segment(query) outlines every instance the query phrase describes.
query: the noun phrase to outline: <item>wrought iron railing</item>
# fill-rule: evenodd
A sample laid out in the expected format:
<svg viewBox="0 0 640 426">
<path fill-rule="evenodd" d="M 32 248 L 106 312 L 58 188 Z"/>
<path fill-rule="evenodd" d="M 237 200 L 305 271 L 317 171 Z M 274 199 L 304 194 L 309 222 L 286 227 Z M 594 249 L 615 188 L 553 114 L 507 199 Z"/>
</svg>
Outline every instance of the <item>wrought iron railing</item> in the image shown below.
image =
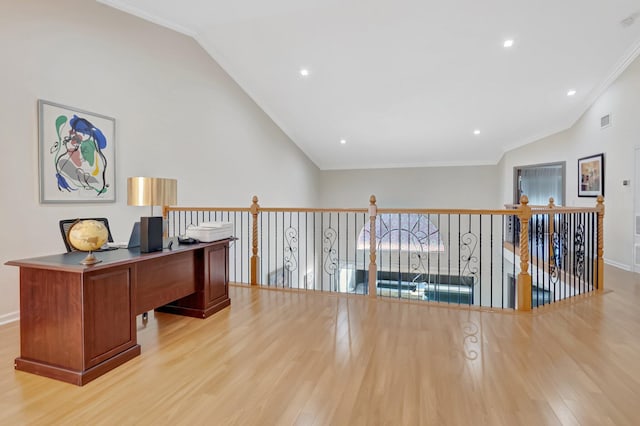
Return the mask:
<svg viewBox="0 0 640 426">
<path fill-rule="evenodd" d="M 250 208 L 226 208 L 204 207 L 165 207 L 163 211 L 164 216 L 167 220 L 167 234 L 174 237 L 185 235 L 188 226 L 197 226 L 202 223 L 214 221 L 221 222 L 232 222 L 234 233 L 237 239 L 230 243 L 229 258 L 229 278 L 231 282 L 246 283 L 250 282 L 251 232 L 252 226 Z"/>
<path fill-rule="evenodd" d="M 514 213 L 500 210 L 400 210 L 378 209 L 375 222 L 375 242 L 377 274 L 376 291 L 379 296 L 401 299 L 435 301 L 448 304 L 469 305 L 498 308 L 515 308 L 515 288 L 512 282 L 515 253 L 503 251 L 505 240 L 505 217 Z"/>
<path fill-rule="evenodd" d="M 595 208 L 560 208 L 553 205 L 529 207 L 525 196 L 519 205 L 499 210 L 391 209 L 378 209 L 372 195 L 368 209 L 323 209 L 261 208 L 255 196 L 250 208 L 164 207 L 169 236 L 183 235 L 187 227 L 207 221 L 227 221 L 233 223 L 236 239 L 230 247 L 230 280 L 234 282 L 298 290 L 349 293 L 412 301 L 426 301 L 467 306 L 525 310 L 603 288 L 603 269 L 602 224 L 604 208 L 602 197 Z"/>
<path fill-rule="evenodd" d="M 366 221 L 366 209 L 319 210 L 265 208 L 258 215 L 258 242 L 260 263 L 257 272 L 260 282 L 267 286 L 334 292 L 345 292 L 366 294 L 366 288 L 359 284 L 363 280 L 355 274 L 364 274 L 366 270 L 366 253 L 358 249 L 356 236 Z"/>
<path fill-rule="evenodd" d="M 599 268 L 603 267 L 598 262 L 598 224 L 599 217 L 598 208 L 555 208 L 552 199 L 548 208 L 532 208 L 532 216 L 529 223 L 529 257 L 531 265 L 532 295 L 532 306 L 543 305 L 592 291 L 597 288 Z"/>
</svg>

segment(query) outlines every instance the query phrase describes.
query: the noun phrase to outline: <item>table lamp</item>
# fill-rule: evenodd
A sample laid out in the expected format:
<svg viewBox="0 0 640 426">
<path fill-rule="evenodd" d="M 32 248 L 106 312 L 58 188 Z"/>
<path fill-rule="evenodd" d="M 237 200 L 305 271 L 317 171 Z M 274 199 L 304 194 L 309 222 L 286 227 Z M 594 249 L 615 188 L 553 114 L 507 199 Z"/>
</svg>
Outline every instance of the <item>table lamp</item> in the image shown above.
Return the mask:
<svg viewBox="0 0 640 426">
<path fill-rule="evenodd" d="M 139 206 L 150 206 L 151 217 L 141 217 L 140 230 L 140 252 L 145 253 L 162 250 L 163 245 L 162 241 L 164 224 L 162 216 L 153 216 L 153 207 L 157 205 L 164 207 L 177 204 L 177 179 L 145 177 L 130 177 L 127 182 L 128 194 L 128 205 Z"/>
</svg>

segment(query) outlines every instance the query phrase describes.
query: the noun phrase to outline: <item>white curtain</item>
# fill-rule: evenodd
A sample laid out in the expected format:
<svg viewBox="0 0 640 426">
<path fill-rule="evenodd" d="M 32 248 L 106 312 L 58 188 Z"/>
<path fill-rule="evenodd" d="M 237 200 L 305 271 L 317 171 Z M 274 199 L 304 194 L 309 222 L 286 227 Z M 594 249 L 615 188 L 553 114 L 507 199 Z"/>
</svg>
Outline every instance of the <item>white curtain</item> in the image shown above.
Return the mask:
<svg viewBox="0 0 640 426">
<path fill-rule="evenodd" d="M 549 201 L 549 197 L 553 197 L 555 201 L 555 205 L 564 205 L 563 194 L 563 172 L 561 166 L 544 166 L 546 167 L 524 168 L 520 170 L 520 182 L 521 194 L 527 195 L 530 205 L 547 205 Z"/>
</svg>

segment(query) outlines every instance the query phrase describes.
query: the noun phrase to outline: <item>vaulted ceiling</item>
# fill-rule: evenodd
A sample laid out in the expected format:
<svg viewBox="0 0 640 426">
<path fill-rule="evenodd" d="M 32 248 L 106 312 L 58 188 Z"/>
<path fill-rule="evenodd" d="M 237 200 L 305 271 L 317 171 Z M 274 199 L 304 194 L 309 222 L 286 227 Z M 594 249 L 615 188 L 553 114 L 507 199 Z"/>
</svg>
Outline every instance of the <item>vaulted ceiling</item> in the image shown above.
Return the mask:
<svg viewBox="0 0 640 426">
<path fill-rule="evenodd" d="M 640 0 L 285 0 L 97 0 L 108 5 L 193 37 L 321 169 L 495 164 L 507 150 L 569 128 L 640 52 Z M 512 40 L 513 46 L 505 47 L 506 40 Z"/>
</svg>

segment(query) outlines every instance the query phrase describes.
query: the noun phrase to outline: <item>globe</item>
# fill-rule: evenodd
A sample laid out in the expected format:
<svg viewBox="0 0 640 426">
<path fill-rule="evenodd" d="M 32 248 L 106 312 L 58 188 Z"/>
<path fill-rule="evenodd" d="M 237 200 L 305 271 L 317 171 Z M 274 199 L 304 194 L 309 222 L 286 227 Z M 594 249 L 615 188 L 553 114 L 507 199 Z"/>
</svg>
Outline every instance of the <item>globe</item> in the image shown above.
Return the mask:
<svg viewBox="0 0 640 426">
<path fill-rule="evenodd" d="M 70 228 L 68 232 L 68 240 L 70 245 L 77 250 L 90 252 L 89 255 L 80 263 L 87 264 L 91 264 L 99 262 L 91 252 L 100 248 L 108 241 L 108 231 L 106 227 L 102 222 L 94 220 L 83 220 L 74 223 Z"/>
</svg>

